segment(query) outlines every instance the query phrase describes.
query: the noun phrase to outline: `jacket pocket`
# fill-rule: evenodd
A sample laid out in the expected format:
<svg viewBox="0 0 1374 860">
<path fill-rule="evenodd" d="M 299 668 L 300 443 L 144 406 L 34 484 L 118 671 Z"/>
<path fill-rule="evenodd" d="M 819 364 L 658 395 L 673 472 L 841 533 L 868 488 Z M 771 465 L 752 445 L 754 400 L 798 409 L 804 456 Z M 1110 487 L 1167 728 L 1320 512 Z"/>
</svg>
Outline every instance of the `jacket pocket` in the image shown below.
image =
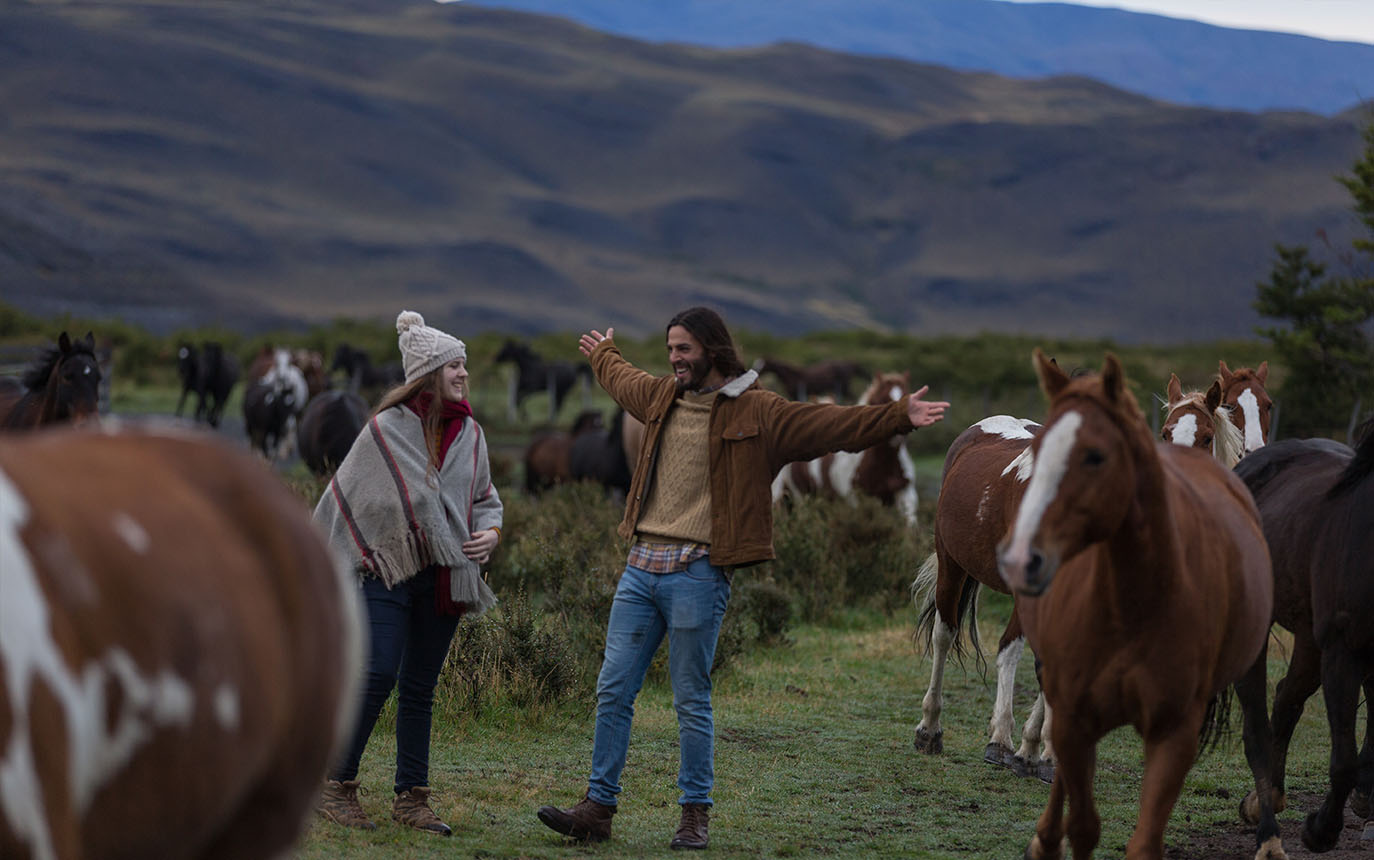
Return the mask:
<svg viewBox="0 0 1374 860">
<path fill-rule="evenodd" d="M 725 441 L 737 441 L 754 440 L 759 436 L 760 428 L 756 422 L 740 422 L 725 428 L 721 438 Z"/>
</svg>

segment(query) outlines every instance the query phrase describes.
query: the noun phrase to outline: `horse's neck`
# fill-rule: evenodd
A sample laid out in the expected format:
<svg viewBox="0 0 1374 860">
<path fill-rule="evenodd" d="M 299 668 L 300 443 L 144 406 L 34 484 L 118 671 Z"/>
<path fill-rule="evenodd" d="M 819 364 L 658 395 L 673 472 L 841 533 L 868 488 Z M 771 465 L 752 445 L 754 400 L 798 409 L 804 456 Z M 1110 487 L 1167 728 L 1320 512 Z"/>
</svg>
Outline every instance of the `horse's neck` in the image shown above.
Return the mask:
<svg viewBox="0 0 1374 860">
<path fill-rule="evenodd" d="M 1132 453 L 1137 477 L 1128 512 L 1102 548 L 1109 573 L 1107 587 L 1120 618 L 1148 619 L 1148 608 L 1164 604 L 1173 596 L 1179 575 L 1178 542 L 1169 496 L 1166 469 L 1155 449 L 1153 439 L 1143 433 L 1133 438 Z"/>
<path fill-rule="evenodd" d="M 60 359 L 53 367 L 43 391 L 35 393 L 41 397 L 41 408 L 35 425 L 44 425 L 54 423 L 60 419 L 59 400 L 57 392 L 59 376 L 62 363 Z"/>
</svg>

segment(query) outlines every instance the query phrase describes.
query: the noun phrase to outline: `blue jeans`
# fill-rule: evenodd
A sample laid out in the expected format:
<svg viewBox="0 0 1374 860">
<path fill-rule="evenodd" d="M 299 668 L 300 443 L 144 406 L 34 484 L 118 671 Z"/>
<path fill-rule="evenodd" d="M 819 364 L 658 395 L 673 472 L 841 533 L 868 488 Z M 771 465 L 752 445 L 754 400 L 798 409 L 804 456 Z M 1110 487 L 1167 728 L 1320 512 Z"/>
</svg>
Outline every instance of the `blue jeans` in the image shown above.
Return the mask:
<svg viewBox="0 0 1374 860">
<path fill-rule="evenodd" d="M 621 576 L 609 618 L 603 664 L 598 679 L 598 704 L 588 797 L 599 803 L 615 806 L 620 789 L 619 780 L 627 756 L 634 701 L 666 632 L 669 642 L 669 669 L 678 721 L 680 746 L 679 803 L 712 804 L 714 736 L 710 673 L 721 623 L 730 595 L 730 583 L 721 570 L 702 557 L 680 572 L 656 575 L 628 565 Z"/>
<path fill-rule="evenodd" d="M 458 616 L 439 615 L 435 608 L 435 569 L 431 567 L 389 589 L 376 577 L 365 578 L 361 586 L 369 624 L 370 653 L 359 718 L 349 750 L 331 778 L 342 780 L 355 780 L 364 749 L 380 713 L 393 688 L 398 688 L 396 728 L 397 754 L 394 791 L 400 793 L 416 786 L 427 786 L 433 695 L 449 646 L 460 620 Z"/>
</svg>

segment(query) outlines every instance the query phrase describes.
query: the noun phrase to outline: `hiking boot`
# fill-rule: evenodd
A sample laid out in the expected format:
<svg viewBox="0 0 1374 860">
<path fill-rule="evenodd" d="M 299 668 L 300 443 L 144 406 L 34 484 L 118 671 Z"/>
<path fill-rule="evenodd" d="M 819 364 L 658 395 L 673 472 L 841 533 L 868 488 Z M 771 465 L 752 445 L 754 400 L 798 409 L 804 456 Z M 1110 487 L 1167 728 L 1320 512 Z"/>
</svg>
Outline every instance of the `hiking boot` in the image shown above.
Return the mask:
<svg viewBox="0 0 1374 860">
<path fill-rule="evenodd" d="M 393 802 L 392 818 L 399 823 L 420 830 L 450 836 L 452 832 L 451 828 L 438 817 L 427 803 L 432 790 L 428 787 L 417 786 L 397 794 Z"/>
<path fill-rule="evenodd" d="M 375 823 L 369 819 L 358 800 L 359 780 L 343 781 L 327 779 L 316 808 L 319 815 L 342 826 L 370 830 L 376 829 Z"/>
<path fill-rule="evenodd" d="M 708 830 L 710 806 L 706 804 L 688 803 L 682 805 L 680 822 L 669 848 L 698 850 L 707 848 L 709 839 Z"/>
<path fill-rule="evenodd" d="M 536 813 L 542 823 L 559 833 L 587 842 L 599 842 L 608 839 L 611 834 L 611 820 L 617 809 L 616 806 L 601 804 L 586 796 L 574 806 L 563 810 L 552 806 L 543 806 Z"/>
</svg>

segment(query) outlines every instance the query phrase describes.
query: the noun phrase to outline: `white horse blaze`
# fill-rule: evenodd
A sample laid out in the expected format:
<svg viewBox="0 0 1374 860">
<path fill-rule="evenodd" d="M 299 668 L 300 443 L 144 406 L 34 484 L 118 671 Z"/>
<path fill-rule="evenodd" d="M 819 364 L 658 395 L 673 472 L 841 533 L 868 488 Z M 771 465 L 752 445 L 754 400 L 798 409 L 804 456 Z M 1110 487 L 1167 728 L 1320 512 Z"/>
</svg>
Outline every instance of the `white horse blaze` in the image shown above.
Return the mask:
<svg viewBox="0 0 1374 860">
<path fill-rule="evenodd" d="M 1185 447 L 1192 447 L 1195 443 L 1198 428 L 1196 415 L 1188 414 L 1181 417 L 1176 423 L 1170 440 L 1175 444 Z"/>
<path fill-rule="evenodd" d="M 1014 566 L 1022 566 L 1028 561 L 1030 541 L 1038 529 L 1044 513 L 1057 495 L 1060 483 L 1068 467 L 1068 457 L 1075 444 L 1077 431 L 1082 423 L 1082 417 L 1077 411 L 1067 411 L 1045 433 L 1028 488 L 1019 508 L 1012 535 L 1012 539 L 1005 554 L 1009 563 Z"/>
<path fill-rule="evenodd" d="M 1255 451 L 1264 446 L 1262 431 L 1259 414 L 1258 400 L 1252 390 L 1247 387 L 1240 395 L 1237 402 L 1241 409 L 1245 422 L 1245 449 L 1247 453 Z"/>
</svg>

